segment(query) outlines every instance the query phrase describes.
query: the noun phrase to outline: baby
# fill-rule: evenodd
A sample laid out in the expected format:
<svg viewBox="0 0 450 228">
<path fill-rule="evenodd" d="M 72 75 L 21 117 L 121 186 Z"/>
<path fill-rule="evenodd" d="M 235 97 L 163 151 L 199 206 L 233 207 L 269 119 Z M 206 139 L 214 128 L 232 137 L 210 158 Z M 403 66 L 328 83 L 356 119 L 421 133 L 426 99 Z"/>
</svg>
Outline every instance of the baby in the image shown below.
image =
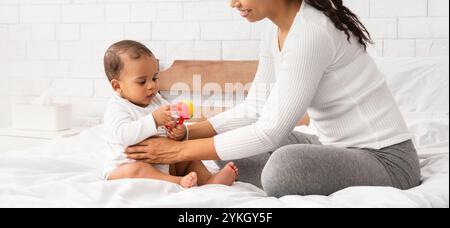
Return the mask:
<svg viewBox="0 0 450 228">
<path fill-rule="evenodd" d="M 231 162 L 218 173 L 214 175 L 209 172 L 201 161 L 184 162 L 171 165 L 154 165 L 127 159 L 124 153 L 125 149 L 129 146 L 135 145 L 152 136 L 166 135 L 175 140 L 185 140 L 187 129 L 185 125 L 179 125 L 167 133 L 163 126 L 173 126 L 176 120 L 172 116 L 169 103 L 162 98 L 159 93 L 158 76 L 159 71 L 158 62 L 152 52 L 140 42 L 126 40 L 113 44 L 106 52 L 104 58 L 105 71 L 113 89 L 116 93 L 109 102 L 104 117 L 104 123 L 110 132 L 108 141 L 110 156 L 104 170 L 104 179 L 113 180 L 129 178 L 139 178 L 163 180 L 178 184 L 185 188 L 189 188 L 197 185 L 214 184 L 232 185 L 237 177 L 238 168 Z"/>
</svg>

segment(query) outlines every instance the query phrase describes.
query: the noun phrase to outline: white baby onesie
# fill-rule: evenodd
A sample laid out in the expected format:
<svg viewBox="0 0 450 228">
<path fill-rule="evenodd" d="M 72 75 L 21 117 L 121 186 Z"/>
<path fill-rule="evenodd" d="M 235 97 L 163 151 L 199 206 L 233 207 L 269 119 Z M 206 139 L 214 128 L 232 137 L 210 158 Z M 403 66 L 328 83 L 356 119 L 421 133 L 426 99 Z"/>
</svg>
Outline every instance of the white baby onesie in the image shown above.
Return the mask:
<svg viewBox="0 0 450 228">
<path fill-rule="evenodd" d="M 103 121 L 109 132 L 107 139 L 108 151 L 107 160 L 104 169 L 103 176 L 106 180 L 111 173 L 121 165 L 134 162 L 136 161 L 126 158 L 124 153 L 125 149 L 129 146 L 135 145 L 150 137 L 158 135 L 166 135 L 164 129 L 158 129 L 152 114 L 155 110 L 164 105 L 170 104 L 162 98 L 159 94 L 157 94 L 150 105 L 144 108 L 138 106 L 125 99 L 121 98 L 118 94 L 113 96 L 108 103 L 104 116 Z M 169 165 L 154 165 L 154 167 L 166 173 L 169 173 Z"/>
</svg>

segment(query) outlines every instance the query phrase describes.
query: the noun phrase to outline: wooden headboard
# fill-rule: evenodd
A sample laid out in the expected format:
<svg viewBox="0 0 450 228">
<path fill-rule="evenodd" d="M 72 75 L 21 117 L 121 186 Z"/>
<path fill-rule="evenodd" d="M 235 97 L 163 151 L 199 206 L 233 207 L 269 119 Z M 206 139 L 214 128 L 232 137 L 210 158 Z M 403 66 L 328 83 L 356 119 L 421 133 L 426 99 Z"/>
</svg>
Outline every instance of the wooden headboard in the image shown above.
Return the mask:
<svg viewBox="0 0 450 228">
<path fill-rule="evenodd" d="M 255 77 L 258 65 L 258 61 L 200 61 L 178 60 L 173 63 L 173 65 L 164 71 L 160 72 L 159 79 L 160 89 L 163 93 L 172 90 L 175 84 L 183 83 L 183 84 L 188 86 L 184 88 L 177 88 L 178 91 L 193 93 L 202 91 L 203 86 L 209 83 L 214 83 L 221 86 L 222 91 L 225 91 L 225 87 L 227 83 L 235 84 L 240 83 L 243 85 L 250 85 L 254 78 Z M 196 105 L 196 116 L 202 116 L 193 120 L 194 121 L 198 121 L 203 120 L 224 111 L 226 109 L 222 107 L 215 107 Z M 201 84 L 194 86 L 194 75 L 201 75 Z M 229 92 L 242 92 L 247 93 L 250 86 L 246 86 L 243 91 L 235 91 L 234 87 L 232 91 L 226 91 Z"/>
<path fill-rule="evenodd" d="M 221 85 L 224 92 L 226 83 L 240 83 L 245 84 L 253 82 L 258 66 L 258 61 L 175 61 L 170 68 L 160 73 L 160 89 L 163 91 L 169 91 L 175 83 L 184 83 L 188 85 L 191 90 L 187 92 L 199 92 L 197 88 L 193 86 L 193 75 L 201 75 L 201 87 L 208 83 L 217 83 Z"/>
<path fill-rule="evenodd" d="M 176 83 L 181 83 L 188 85 L 187 88 L 181 91 L 191 93 L 200 92 L 204 85 L 208 83 L 215 83 L 221 86 L 223 92 L 225 89 L 225 84 L 230 83 L 235 84 L 240 83 L 244 85 L 253 82 L 258 66 L 258 61 L 195 61 L 181 60 L 179 61 L 175 61 L 171 67 L 164 71 L 160 72 L 159 82 L 161 91 L 166 92 L 170 91 Z M 191 121 L 200 121 L 211 117 L 226 110 L 222 107 L 215 107 L 196 105 L 196 116 L 201 116 Z M 201 86 L 193 86 L 193 75 L 201 75 Z M 299 124 L 309 124 L 309 119 L 307 116 L 300 121 Z M 246 87 L 244 93 L 248 92 L 249 87 Z M 243 92 L 234 90 L 231 92 Z"/>
</svg>

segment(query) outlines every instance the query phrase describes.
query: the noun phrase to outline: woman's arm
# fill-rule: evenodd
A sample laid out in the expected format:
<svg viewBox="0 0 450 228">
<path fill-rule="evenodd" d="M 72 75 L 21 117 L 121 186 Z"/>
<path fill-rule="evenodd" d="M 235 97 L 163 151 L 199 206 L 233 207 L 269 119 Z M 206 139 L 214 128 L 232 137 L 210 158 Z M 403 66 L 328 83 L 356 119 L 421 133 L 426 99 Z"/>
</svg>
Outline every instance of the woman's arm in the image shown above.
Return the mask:
<svg viewBox="0 0 450 228">
<path fill-rule="evenodd" d="M 214 137 L 217 134 L 214 128 L 211 123 L 207 120 L 200 122 L 188 126 L 189 138 L 189 140 L 201 139 Z"/>
<path fill-rule="evenodd" d="M 207 120 L 206 120 L 188 126 L 189 138 L 189 140 L 192 140 L 209 138 L 213 137 L 217 135 L 217 133 L 211 123 Z M 305 114 L 303 118 L 298 122 L 298 125 L 309 125 L 310 123 L 310 119 L 308 115 L 309 114 Z"/>
<path fill-rule="evenodd" d="M 217 153 L 215 149 L 214 140 L 211 136 L 211 138 L 207 138 L 187 141 L 182 142 L 182 149 L 181 151 L 182 161 L 209 160 L 219 160 L 219 155 L 218 157 Z"/>
<path fill-rule="evenodd" d="M 151 164 L 172 164 L 185 161 L 206 160 L 218 160 L 219 158 L 216 152 L 213 138 L 200 139 L 180 142 L 168 139 L 169 138 L 152 138 L 146 140 L 139 144 L 139 145 L 127 148 L 125 152 L 127 158 Z"/>
<path fill-rule="evenodd" d="M 217 135 L 213 127 L 209 121 L 203 121 L 188 126 L 189 132 L 189 141 L 185 141 L 181 142 L 167 139 L 168 138 L 154 138 L 148 139 L 136 146 L 127 148 L 126 153 L 130 159 L 137 160 L 151 164 L 171 164 L 184 161 L 205 160 L 218 160 L 220 159 L 215 148 L 213 137 Z M 306 114 L 303 119 L 298 123 L 302 125 L 309 125 L 309 118 Z"/>
</svg>

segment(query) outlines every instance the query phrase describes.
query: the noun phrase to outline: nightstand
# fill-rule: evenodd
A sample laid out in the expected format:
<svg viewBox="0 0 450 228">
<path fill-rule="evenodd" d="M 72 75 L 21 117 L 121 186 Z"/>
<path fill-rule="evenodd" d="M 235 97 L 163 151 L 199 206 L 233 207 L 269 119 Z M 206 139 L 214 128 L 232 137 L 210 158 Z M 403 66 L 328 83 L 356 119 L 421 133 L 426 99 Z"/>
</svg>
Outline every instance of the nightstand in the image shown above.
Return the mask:
<svg viewBox="0 0 450 228">
<path fill-rule="evenodd" d="M 61 138 L 65 138 L 77 135 L 86 128 L 74 128 L 70 130 L 55 132 L 28 131 L 22 130 L 18 130 L 10 128 L 0 128 L 0 153 L 16 150 L 22 150 L 42 145 L 54 139 Z"/>
</svg>

